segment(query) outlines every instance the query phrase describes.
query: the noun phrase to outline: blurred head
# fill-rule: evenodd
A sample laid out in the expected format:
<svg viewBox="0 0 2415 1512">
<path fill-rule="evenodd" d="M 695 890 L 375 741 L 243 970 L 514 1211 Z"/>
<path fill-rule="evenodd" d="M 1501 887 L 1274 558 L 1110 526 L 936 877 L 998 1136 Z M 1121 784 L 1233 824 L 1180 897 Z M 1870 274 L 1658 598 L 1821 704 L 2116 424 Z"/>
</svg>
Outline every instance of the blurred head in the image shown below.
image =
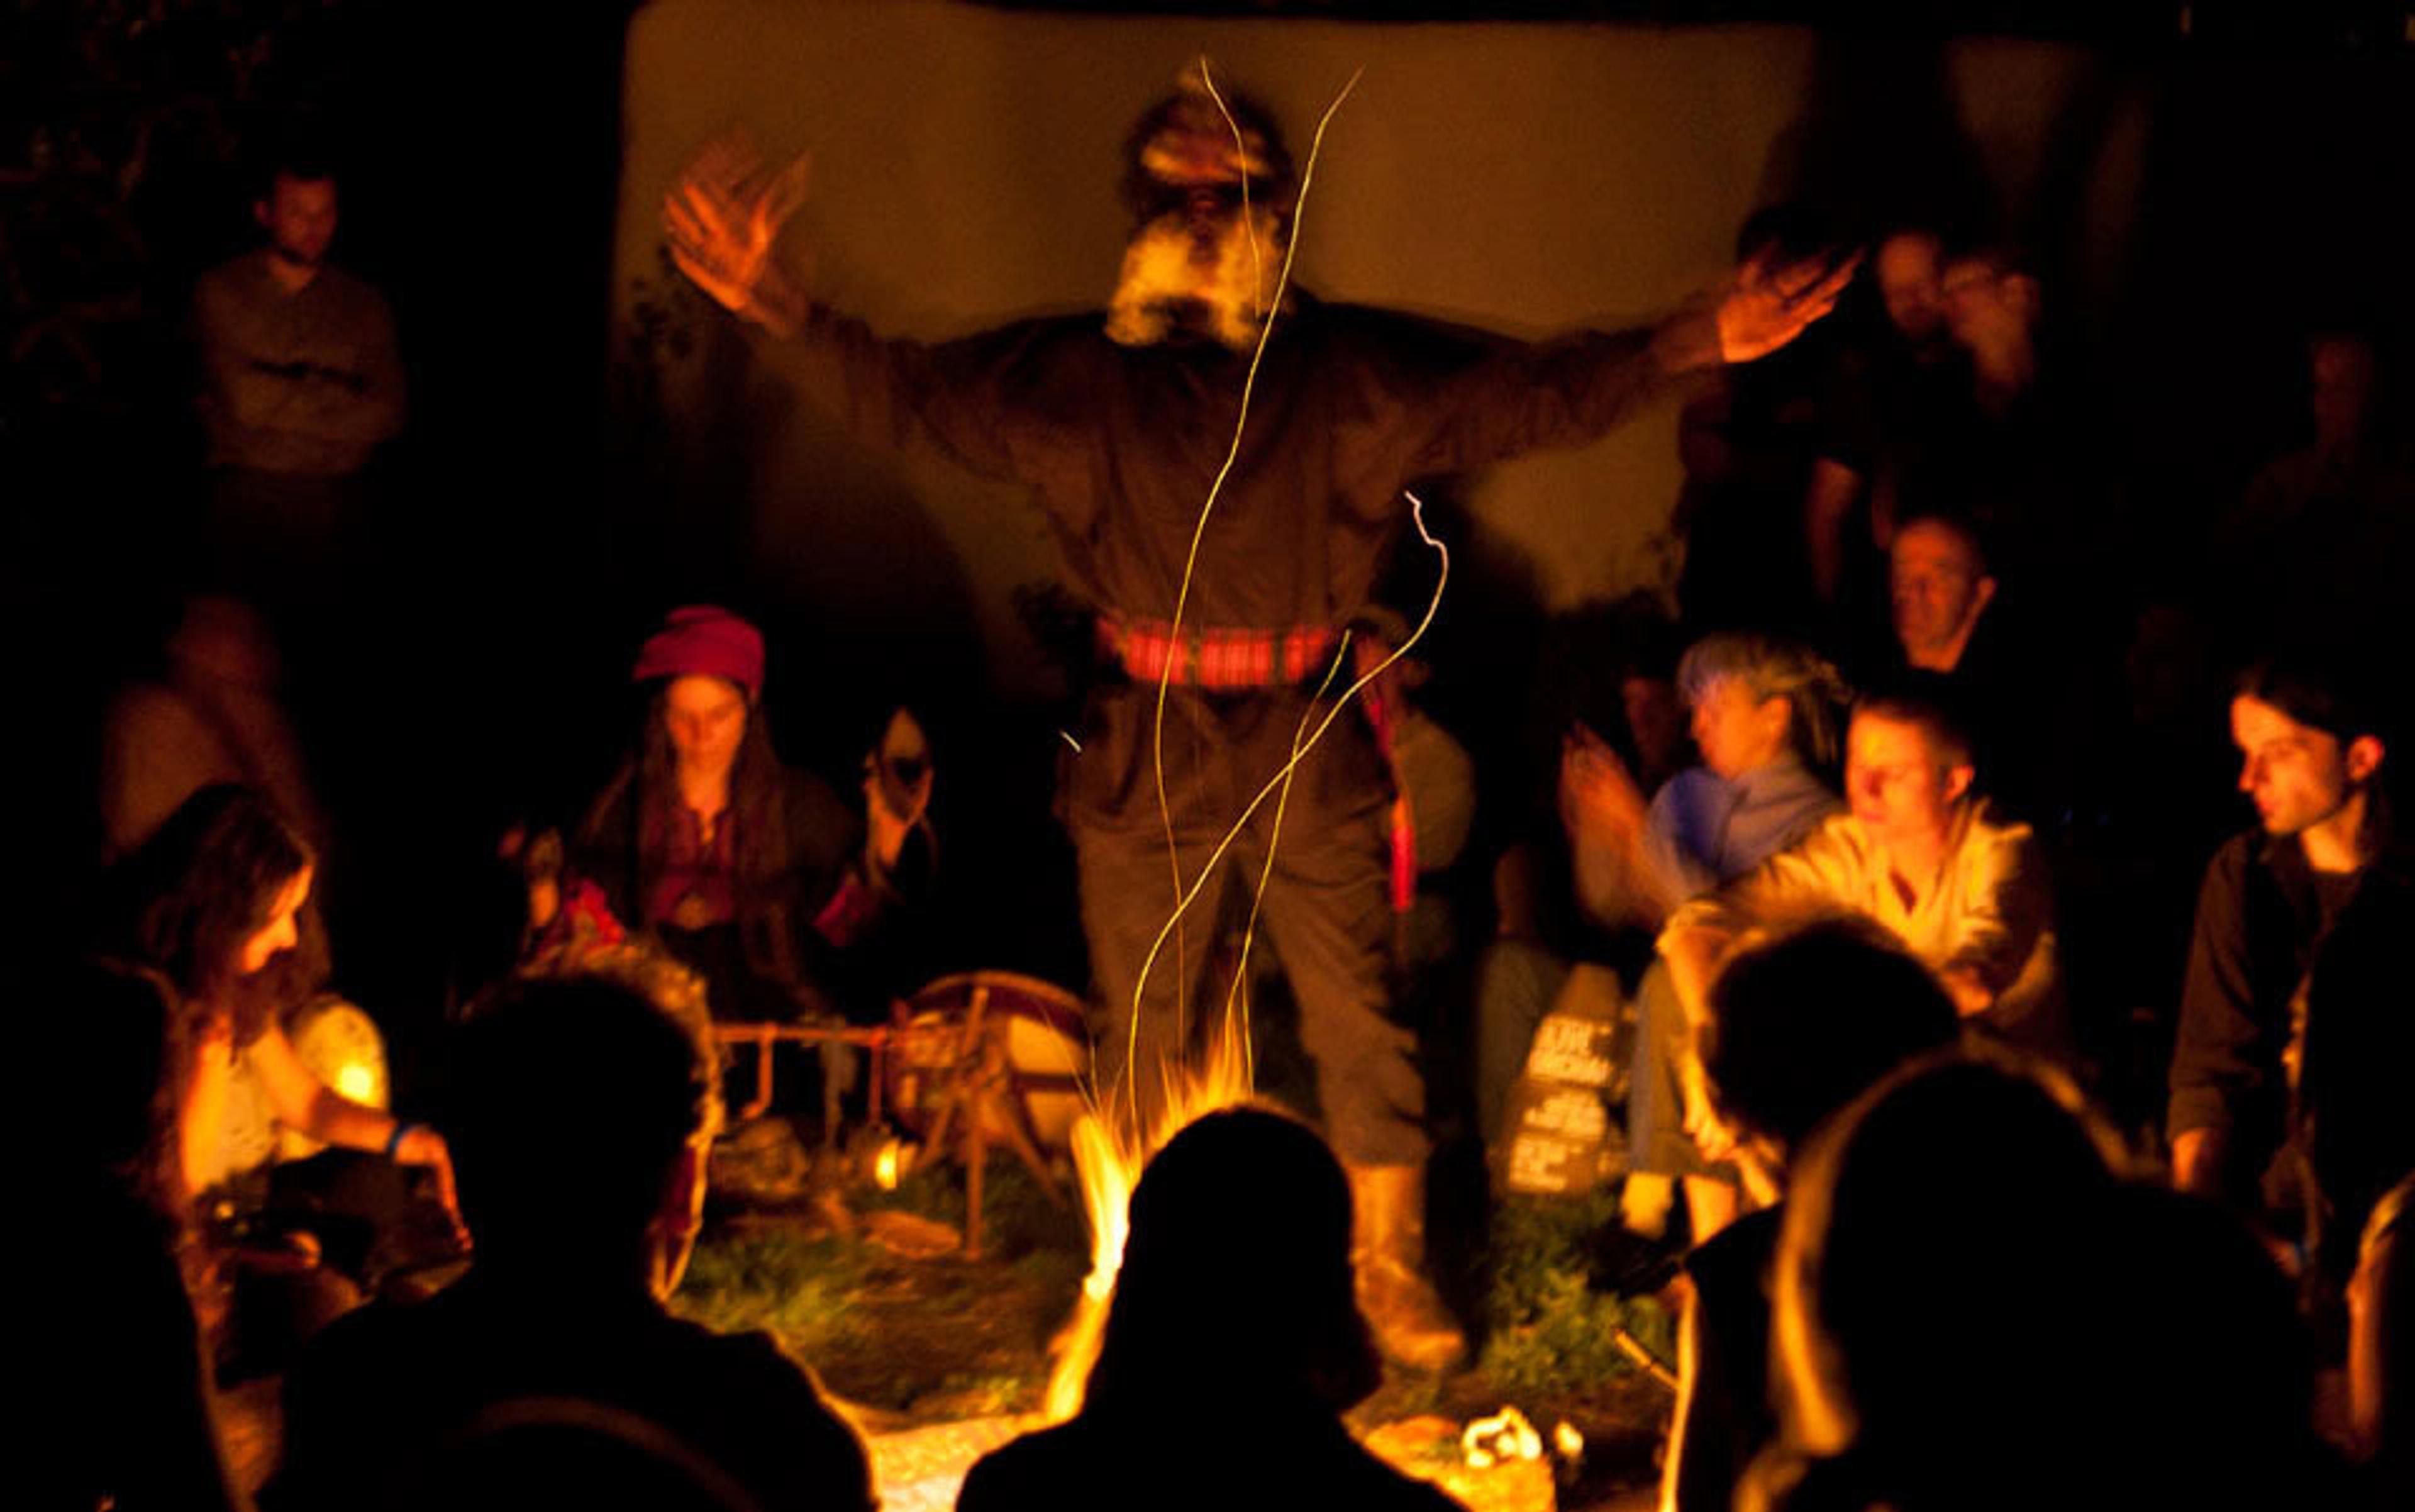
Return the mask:
<svg viewBox="0 0 2415 1512">
<path fill-rule="evenodd" d="M 259 612 L 238 599 L 204 594 L 188 597 L 164 647 L 172 675 L 182 678 L 201 678 L 261 690 L 273 690 L 279 680 L 280 661 L 275 640 Z"/>
<path fill-rule="evenodd" d="M 1322 1138 L 1294 1117 L 1269 1109 L 1247 1106 L 1212 1114 L 1186 1127 L 1149 1160 L 1131 1202 L 1130 1236 L 1084 1409 L 1178 1415 L 1194 1405 L 1221 1415 L 1276 1403 L 1337 1413 L 1367 1396 L 1380 1381 L 1380 1368 L 1354 1299 L 1350 1264 L 1351 1200 L 1342 1170 Z"/>
<path fill-rule="evenodd" d="M 2341 332 L 2318 335 L 2308 342 L 2311 407 L 2318 446 L 2330 451 L 2350 446 L 2361 439 L 2373 410 L 2378 386 L 2378 362 L 2373 341 L 2358 333 Z"/>
<path fill-rule="evenodd" d="M 1917 681 L 1907 689 L 1863 696 L 1855 705 L 1848 734 L 1845 775 L 1846 796 L 1852 816 L 1876 841 L 1896 850 L 1938 844 L 1949 833 L 1975 777 L 1969 742 L 1942 697 L 1931 696 L 1930 685 Z"/>
<path fill-rule="evenodd" d="M 719 1071 L 699 985 L 666 966 L 620 966 L 590 956 L 551 974 L 508 981 L 477 1001 L 455 1040 L 446 1131 L 455 1156 L 463 1217 L 479 1240 L 479 1264 L 559 1268 L 563 1278 L 626 1274 L 638 1265 L 657 1297 L 676 1287 L 701 1221 L 707 1152 L 720 1117 Z"/>
<path fill-rule="evenodd" d="M 297 269 L 315 269 L 323 263 L 338 225 L 338 186 L 334 174 L 322 164 L 296 161 L 279 165 L 273 172 L 262 196 L 253 202 L 253 213 L 276 258 Z"/>
<path fill-rule="evenodd" d="M 1797 643 L 1756 634 L 1722 632 L 1690 646 L 1679 663 L 1677 681 L 1691 711 L 1693 735 L 1703 764 L 1730 780 L 1790 754 L 1814 765 L 1825 765 L 1836 757 L 1835 710 L 1844 691 L 1832 666 Z"/>
<path fill-rule="evenodd" d="M 1890 589 L 1894 627 L 1908 662 L 1913 666 L 1940 672 L 1952 670 L 1998 589 L 1974 533 L 1967 525 L 1944 517 L 1926 515 L 1900 525 L 1890 546 Z"/>
<path fill-rule="evenodd" d="M 1943 333 L 1944 314 L 1942 277 L 1942 240 L 1932 232 L 1913 229 L 1897 232 L 1881 242 L 1872 259 L 1872 273 L 1890 323 L 1904 339 L 1916 346 L 1931 341 Z"/>
<path fill-rule="evenodd" d="M 1861 918 L 1838 918 L 1750 944 L 1729 959 L 1710 990 L 1702 1053 L 1715 1107 L 1776 1174 L 1821 1124 L 1905 1061 L 1953 1043 L 1960 1028 L 1958 1011 L 1931 973 L 1878 926 Z"/>
<path fill-rule="evenodd" d="M 2386 755 L 2386 745 L 2372 703 L 2349 677 L 2311 658 L 2274 656 L 2255 663 L 2242 674 L 2230 707 L 2231 735 L 2242 756 L 2238 786 L 2252 799 L 2265 831 L 2275 836 L 2296 835 L 2369 801 Z"/>
<path fill-rule="evenodd" d="M 232 1009 L 239 982 L 261 974 L 302 941 L 300 917 L 313 881 L 314 859 L 308 845 L 264 797 L 247 787 L 224 785 L 203 788 L 186 801 L 144 845 L 120 863 L 116 875 L 128 948 L 142 963 L 161 971 L 187 998 Z"/>
<path fill-rule="evenodd" d="M 2041 283 L 2025 258 L 2007 248 L 1996 247 L 1965 252 L 1949 259 L 1941 277 L 1941 290 L 1946 329 L 1957 344 L 1971 352 L 1984 373 L 2013 357 L 2026 355 L 2032 346 L 2042 312 Z"/>
<path fill-rule="evenodd" d="M 1176 93 L 1145 114 L 1129 138 L 1124 196 L 1136 222 L 1110 308 L 1108 335 L 1122 345 L 1146 345 L 1166 340 L 1208 339 L 1238 351 L 1255 344 L 1280 274 L 1294 201 L 1291 163 L 1270 114 L 1221 83 L 1213 94 L 1199 70 L 1186 70 Z"/>
</svg>

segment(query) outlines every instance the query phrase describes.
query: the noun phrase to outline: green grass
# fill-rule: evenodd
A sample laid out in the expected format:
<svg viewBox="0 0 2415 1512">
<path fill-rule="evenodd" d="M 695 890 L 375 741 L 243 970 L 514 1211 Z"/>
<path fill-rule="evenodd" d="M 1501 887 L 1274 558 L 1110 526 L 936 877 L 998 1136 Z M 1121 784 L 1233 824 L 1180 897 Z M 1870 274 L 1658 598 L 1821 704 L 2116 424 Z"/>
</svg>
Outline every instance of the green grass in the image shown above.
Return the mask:
<svg viewBox="0 0 2415 1512">
<path fill-rule="evenodd" d="M 869 1262 L 858 1244 L 835 1236 L 805 1240 L 788 1231 L 762 1229 L 711 1233 L 698 1246 L 683 1283 L 669 1304 L 681 1315 L 720 1332 L 771 1331 L 793 1349 L 810 1355 L 824 1341 L 848 1327 L 848 1305 L 867 1279 Z"/>
<path fill-rule="evenodd" d="M 1673 1320 L 1650 1299 L 1626 1299 L 1592 1289 L 1586 1239 L 1601 1226 L 1619 1221 L 1616 1193 L 1607 1190 L 1578 1201 L 1511 1199 L 1495 1213 L 1492 1250 L 1492 1275 L 1485 1304 L 1488 1335 L 1478 1368 L 1508 1392 L 1542 1399 L 1580 1394 L 1602 1382 L 1638 1370 L 1613 1341 L 1622 1327 L 1661 1362 L 1674 1364 Z"/>
</svg>

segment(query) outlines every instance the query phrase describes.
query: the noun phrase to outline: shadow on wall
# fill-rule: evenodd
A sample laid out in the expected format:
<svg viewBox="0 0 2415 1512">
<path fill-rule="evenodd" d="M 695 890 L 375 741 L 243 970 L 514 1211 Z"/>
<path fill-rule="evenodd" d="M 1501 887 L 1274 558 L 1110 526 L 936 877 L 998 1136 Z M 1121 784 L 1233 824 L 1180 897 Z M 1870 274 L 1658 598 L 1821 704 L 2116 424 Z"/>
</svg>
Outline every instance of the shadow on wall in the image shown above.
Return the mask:
<svg viewBox="0 0 2415 1512">
<path fill-rule="evenodd" d="M 1823 37 L 1817 41 L 1811 79 L 1801 114 L 1769 144 L 1756 193 L 1756 205 L 1804 202 L 1822 206 L 1838 228 L 1863 237 L 1881 235 L 1892 224 L 1912 222 L 1971 234 L 1994 231 L 2000 212 L 1985 161 L 1965 127 L 1947 68 L 1944 43 L 1935 39 Z"/>
</svg>

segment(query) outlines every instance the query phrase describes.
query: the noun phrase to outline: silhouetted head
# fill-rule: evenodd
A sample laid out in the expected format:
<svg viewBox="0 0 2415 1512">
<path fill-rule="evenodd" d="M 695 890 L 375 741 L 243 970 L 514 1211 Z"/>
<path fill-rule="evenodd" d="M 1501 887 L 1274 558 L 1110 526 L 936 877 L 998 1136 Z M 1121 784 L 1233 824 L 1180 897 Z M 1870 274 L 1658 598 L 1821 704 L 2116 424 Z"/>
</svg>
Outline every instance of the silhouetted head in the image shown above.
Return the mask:
<svg viewBox="0 0 2415 1512">
<path fill-rule="evenodd" d="M 707 1150 L 720 1115 L 718 1061 L 697 986 L 675 971 L 650 976 L 590 958 L 557 977 L 516 978 L 478 1000 L 456 1039 L 446 1130 L 456 1162 L 461 1208 L 479 1246 L 479 1264 L 557 1268 L 564 1281 L 630 1274 L 641 1260 L 657 1295 L 675 1286 L 700 1221 Z"/>
<path fill-rule="evenodd" d="M 2154 1184 L 2115 1181 L 2104 1159 L 2108 1141 L 2053 1077 L 1965 1059 L 1935 1062 L 1887 1085 L 1817 1145 L 1817 1169 L 1802 1169 L 1778 1261 L 1775 1360 L 1786 1441 L 1755 1467 L 1757 1482 L 1804 1471 L 1851 1489 L 1850 1503 L 1915 1512 L 2010 1512 L 2044 1505 L 2110 1512 L 2154 1505 L 2250 1509 L 2326 1505 L 2311 1425 L 2311 1374 L 2288 1281 L 2237 1220 L 2210 1204 Z"/>
<path fill-rule="evenodd" d="M 2324 331 L 2312 336 L 2307 342 L 2310 409 L 2318 447 L 2328 452 L 2352 449 L 2362 438 L 2375 411 L 2381 387 L 2381 369 L 2377 343 L 2366 334 L 2353 329 Z"/>
<path fill-rule="evenodd" d="M 1266 1108 L 1246 1107 L 1211 1114 L 1188 1126 L 1150 1160 L 1132 1198 L 1129 1238 L 1097 1364 L 1089 1379 L 1086 1410 L 1167 1412 L 1166 1401 L 1180 1400 L 1219 1415 L 1274 1403 L 1337 1412 L 1365 1397 L 1380 1380 L 1380 1369 L 1353 1295 L 1350 1262 L 1351 1202 L 1343 1173 L 1320 1136 L 1294 1117 Z"/>
<path fill-rule="evenodd" d="M 1960 1025 L 1954 1006 L 1932 974 L 1877 925 L 1859 918 L 1839 918 L 1813 923 L 1746 948 L 1730 958 L 1711 988 L 1702 1055 L 1715 1105 L 1750 1146 L 1763 1146 L 1779 1169 L 1820 1125 L 1908 1060 L 1954 1043 Z"/>
<path fill-rule="evenodd" d="M 2237 1223 L 2202 1203 L 2122 1180 L 2120 1145 L 2060 1072 L 1998 1054 L 1957 1052 L 1922 1059 L 1891 1076 L 1817 1134 L 1797 1164 L 1774 1276 L 1773 1369 L 1786 1441 L 1757 1475 L 1791 1456 L 1841 1476 L 1861 1505 L 1885 1504 L 1911 1512 L 2034 1506 L 2283 1505 L 2306 1460 L 2305 1375 L 2286 1284 Z"/>
</svg>

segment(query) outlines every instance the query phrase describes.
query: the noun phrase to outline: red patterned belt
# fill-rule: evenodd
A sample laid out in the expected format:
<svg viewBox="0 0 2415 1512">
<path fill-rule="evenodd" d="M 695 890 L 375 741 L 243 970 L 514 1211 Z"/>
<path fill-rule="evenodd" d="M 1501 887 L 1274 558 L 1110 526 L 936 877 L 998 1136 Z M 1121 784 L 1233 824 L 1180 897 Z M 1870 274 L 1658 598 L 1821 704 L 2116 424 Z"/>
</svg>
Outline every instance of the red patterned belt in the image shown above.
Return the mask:
<svg viewBox="0 0 2415 1512">
<path fill-rule="evenodd" d="M 1296 685 L 1322 673 L 1333 658 L 1341 632 L 1328 625 L 1270 628 L 1190 627 L 1178 640 L 1171 623 L 1101 613 L 1097 621 L 1101 651 L 1137 683 L 1156 683 L 1173 661 L 1170 683 L 1213 691 Z M 1380 681 L 1366 689 L 1361 708 L 1388 765 L 1393 767 L 1395 796 L 1388 817 L 1390 900 L 1396 913 L 1405 913 L 1415 901 L 1418 871 L 1413 816 L 1394 757 L 1393 736 L 1398 726 L 1397 692 Z M 1372 644 L 1359 643 L 1358 673 L 1370 672 L 1380 653 Z"/>
<path fill-rule="evenodd" d="M 1101 651 L 1136 682 L 1154 683 L 1164 678 L 1175 685 L 1219 691 L 1286 686 L 1306 681 L 1321 673 L 1329 663 L 1339 640 L 1339 630 L 1328 625 L 1272 627 L 1185 626 L 1178 638 L 1171 622 L 1102 614 L 1097 621 Z"/>
</svg>

